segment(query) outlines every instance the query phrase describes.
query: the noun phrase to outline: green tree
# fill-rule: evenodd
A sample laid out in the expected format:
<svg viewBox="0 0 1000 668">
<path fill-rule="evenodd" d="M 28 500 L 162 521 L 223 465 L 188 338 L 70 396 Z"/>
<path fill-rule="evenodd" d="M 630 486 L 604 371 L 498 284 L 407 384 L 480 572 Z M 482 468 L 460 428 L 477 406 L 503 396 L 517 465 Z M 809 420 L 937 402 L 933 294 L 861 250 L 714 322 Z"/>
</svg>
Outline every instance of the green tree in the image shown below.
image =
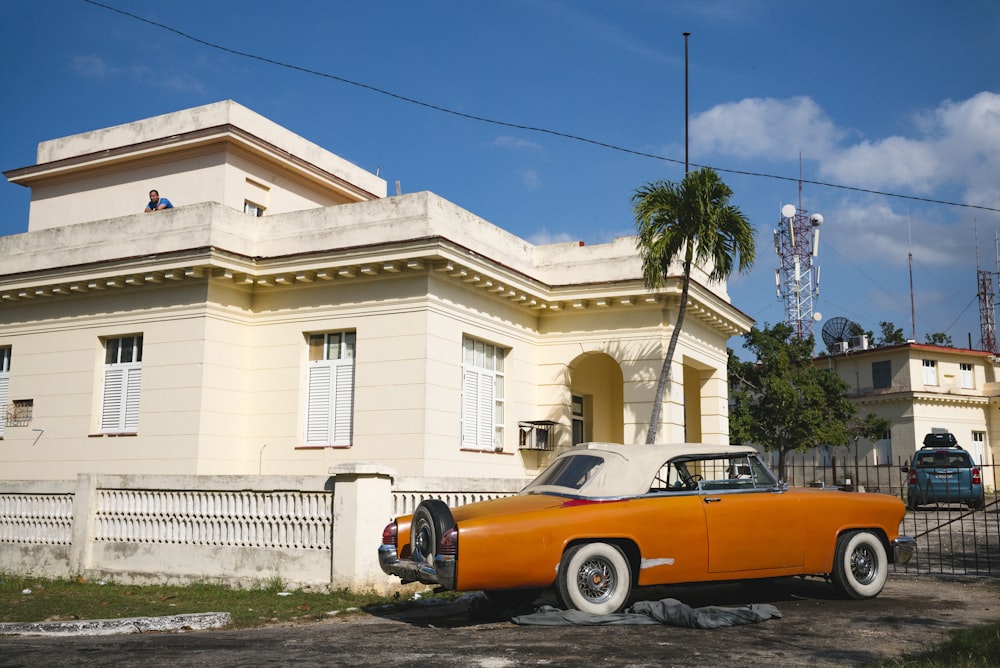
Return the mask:
<svg viewBox="0 0 1000 668">
<path fill-rule="evenodd" d="M 945 347 L 953 347 L 952 338 L 947 334 L 940 332 L 935 332 L 937 333 L 925 334 L 925 341 L 927 344 Z"/>
<path fill-rule="evenodd" d="M 905 337 L 901 328 L 896 327 L 894 323 L 882 320 L 879 324 L 881 331 L 881 337 L 878 345 L 882 346 L 897 345 L 906 343 Z"/>
<path fill-rule="evenodd" d="M 847 427 L 854 446 L 854 460 L 855 470 L 854 475 L 855 485 L 859 484 L 858 459 L 858 441 L 862 438 L 874 443 L 883 438 L 884 434 L 891 428 L 891 421 L 880 417 L 874 413 L 869 413 L 863 417 L 856 415 Z"/>
<path fill-rule="evenodd" d="M 711 168 L 706 167 L 687 174 L 682 182 L 656 181 L 637 189 L 631 200 L 637 228 L 637 246 L 642 259 L 644 282 L 650 290 L 666 285 L 671 265 L 678 258 L 682 258 L 682 287 L 678 311 L 655 392 L 646 443 L 655 443 L 661 413 L 664 393 L 670 381 L 670 369 L 686 311 L 691 279 L 691 269 L 694 264 L 710 269 L 710 280 L 722 281 L 729 277 L 737 265 L 741 273 L 749 271 L 755 258 L 755 239 L 753 227 L 741 211 L 729 202 L 732 191 Z"/>
<path fill-rule="evenodd" d="M 849 444 L 850 432 L 848 426 L 855 413 L 854 407 L 847 397 L 848 384 L 833 373 L 815 366 L 812 361 L 813 337 L 797 337 L 789 325 L 781 323 L 762 330 L 754 328 L 744 336 L 744 347 L 755 355 L 754 361 L 740 361 L 730 349 L 729 374 L 731 391 L 730 438 L 733 443 L 752 443 L 779 453 L 778 474 L 784 480 L 786 456 L 792 452 L 803 452 L 821 445 L 843 446 Z"/>
</svg>

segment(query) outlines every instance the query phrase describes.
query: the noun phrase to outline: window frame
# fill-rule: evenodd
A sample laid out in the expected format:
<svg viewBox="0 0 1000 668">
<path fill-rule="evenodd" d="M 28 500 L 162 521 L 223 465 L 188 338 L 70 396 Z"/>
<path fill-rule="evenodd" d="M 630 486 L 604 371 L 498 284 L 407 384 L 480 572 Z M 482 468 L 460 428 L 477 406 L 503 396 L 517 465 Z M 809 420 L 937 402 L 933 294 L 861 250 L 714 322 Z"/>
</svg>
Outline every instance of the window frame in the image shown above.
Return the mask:
<svg viewBox="0 0 1000 668">
<path fill-rule="evenodd" d="M 922 359 L 923 375 L 923 384 L 926 386 L 938 386 L 937 365 L 936 360 L 926 359 Z"/>
<path fill-rule="evenodd" d="M 881 360 L 872 362 L 872 385 L 873 389 L 886 389 L 892 387 L 892 375 L 891 360 Z"/>
<path fill-rule="evenodd" d="M 307 333 L 306 393 L 304 410 L 303 441 L 306 447 L 351 447 L 353 443 L 355 375 L 357 344 L 357 335 L 355 330 L 341 330 L 337 331 Z"/>
<path fill-rule="evenodd" d="M 462 339 L 461 356 L 462 363 L 460 429 L 460 447 L 464 450 L 501 452 L 504 446 L 505 384 L 506 364 L 510 350 L 501 346 L 466 334 Z"/>
<path fill-rule="evenodd" d="M 959 364 L 960 374 L 960 385 L 961 389 L 975 389 L 974 365 L 971 363 L 962 362 Z"/>
<path fill-rule="evenodd" d="M 7 419 L 9 399 L 9 392 L 10 372 L 12 357 L 12 346 L 9 345 L 5 346 L 0 346 L 0 440 L 4 437 Z"/>
<path fill-rule="evenodd" d="M 99 433 L 111 435 L 137 434 L 140 409 L 143 348 L 143 334 L 130 334 L 120 336 L 106 337 L 102 341 L 104 349 L 104 361 L 102 369 L 102 388 L 99 419 Z"/>
</svg>

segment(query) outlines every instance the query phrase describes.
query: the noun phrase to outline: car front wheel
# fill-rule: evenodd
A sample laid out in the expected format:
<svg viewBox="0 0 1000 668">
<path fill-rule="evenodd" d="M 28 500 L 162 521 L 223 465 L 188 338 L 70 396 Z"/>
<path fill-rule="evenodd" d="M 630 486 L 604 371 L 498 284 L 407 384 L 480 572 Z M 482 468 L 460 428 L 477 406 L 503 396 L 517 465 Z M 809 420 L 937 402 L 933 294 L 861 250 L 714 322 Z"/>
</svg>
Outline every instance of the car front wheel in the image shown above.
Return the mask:
<svg viewBox="0 0 1000 668">
<path fill-rule="evenodd" d="M 834 586 L 844 595 L 852 599 L 866 599 L 876 597 L 883 589 L 888 573 L 888 560 L 885 548 L 879 538 L 870 531 L 853 531 L 841 535 L 837 541 L 833 569 L 831 575 Z"/>
<path fill-rule="evenodd" d="M 611 614 L 619 612 L 626 605 L 631 589 L 631 570 L 627 559 L 617 546 L 602 542 L 577 544 L 566 551 L 560 563 L 557 580 L 557 590 L 563 606 L 594 614 Z"/>
</svg>

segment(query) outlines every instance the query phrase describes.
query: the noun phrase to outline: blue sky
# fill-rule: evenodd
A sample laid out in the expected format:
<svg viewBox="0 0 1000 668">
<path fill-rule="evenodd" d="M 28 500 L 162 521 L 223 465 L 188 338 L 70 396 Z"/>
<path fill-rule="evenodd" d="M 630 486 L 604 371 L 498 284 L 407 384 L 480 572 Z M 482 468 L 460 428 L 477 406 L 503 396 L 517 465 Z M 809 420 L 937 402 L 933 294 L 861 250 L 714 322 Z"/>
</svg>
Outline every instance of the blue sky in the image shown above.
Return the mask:
<svg viewBox="0 0 1000 668">
<path fill-rule="evenodd" d="M 38 142 L 230 98 L 382 177 L 405 192 L 430 190 L 532 242 L 579 240 L 595 245 L 634 232 L 630 195 L 648 181 L 684 178 L 684 36 L 689 31 L 689 160 L 719 169 L 737 204 L 758 230 L 758 258 L 753 272 L 730 280 L 732 302 L 763 326 L 785 318 L 775 294 L 772 232 L 784 203 L 798 203 L 801 154 L 803 209 L 825 216 L 819 251 L 820 293 L 814 307 L 826 318 L 846 317 L 877 333 L 884 319 L 911 333 L 908 255 L 912 251 L 917 340 L 932 332 L 946 332 L 960 348 L 980 340 L 976 281 L 978 228 L 980 267 L 995 272 L 1000 211 L 1000 6 L 995 0 L 878 0 L 802 1 L 784 0 L 496 0 L 492 2 L 350 2 L 175 0 L 100 0 L 104 4 L 166 26 L 162 28 L 84 0 L 5 0 L 0 28 L 0 170 L 33 165 Z M 26 232 L 29 191 L 6 182 L 0 184 L 0 235 Z M 182 205 L 184 193 L 162 193 Z M 146 193 L 136 192 L 137 212 Z"/>
</svg>

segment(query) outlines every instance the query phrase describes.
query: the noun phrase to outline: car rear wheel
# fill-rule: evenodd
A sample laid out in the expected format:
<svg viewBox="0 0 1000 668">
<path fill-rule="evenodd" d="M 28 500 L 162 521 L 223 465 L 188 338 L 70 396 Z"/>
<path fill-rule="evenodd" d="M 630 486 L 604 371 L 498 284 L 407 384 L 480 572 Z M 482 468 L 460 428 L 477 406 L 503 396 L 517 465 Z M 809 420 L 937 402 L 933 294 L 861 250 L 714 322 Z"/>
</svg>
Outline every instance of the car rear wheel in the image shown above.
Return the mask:
<svg viewBox="0 0 1000 668">
<path fill-rule="evenodd" d="M 411 557 L 415 561 L 433 565 L 441 536 L 455 526 L 453 518 L 447 504 L 440 500 L 430 499 L 420 503 L 414 513 L 411 524 Z"/>
<path fill-rule="evenodd" d="M 885 548 L 879 538 L 870 531 L 855 531 L 845 533 L 838 538 L 831 577 L 834 585 L 842 594 L 851 599 L 866 599 L 876 597 L 883 589 L 888 573 L 888 560 Z"/>
<path fill-rule="evenodd" d="M 631 570 L 627 559 L 617 546 L 602 542 L 574 545 L 565 552 L 560 564 L 557 580 L 557 591 L 563 606 L 594 614 L 611 614 L 619 612 L 626 605 L 631 589 Z"/>
</svg>

